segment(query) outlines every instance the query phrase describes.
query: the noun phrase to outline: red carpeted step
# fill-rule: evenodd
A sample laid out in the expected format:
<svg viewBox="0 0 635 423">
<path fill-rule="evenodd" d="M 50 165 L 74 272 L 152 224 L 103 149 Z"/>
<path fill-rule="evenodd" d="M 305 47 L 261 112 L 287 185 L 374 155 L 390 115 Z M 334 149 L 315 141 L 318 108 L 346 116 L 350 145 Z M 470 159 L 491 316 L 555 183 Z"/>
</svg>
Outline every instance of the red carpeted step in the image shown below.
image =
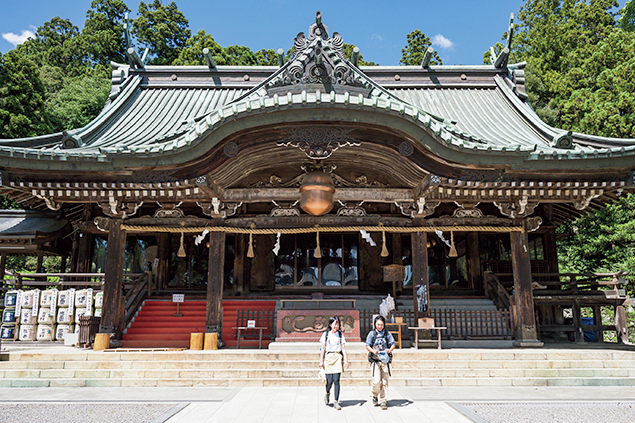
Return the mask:
<svg viewBox="0 0 635 423">
<path fill-rule="evenodd" d="M 183 302 L 179 306 L 179 313 L 184 315 L 180 317 L 173 316 L 176 312 L 176 304 L 165 300 L 146 300 L 124 335 L 123 340 L 124 347 L 132 348 L 188 347 L 191 333 L 205 331 L 206 301 L 199 300 Z M 240 300 L 242 301 L 223 301 L 223 320 L 222 337 L 228 347 L 237 347 L 235 326 L 239 309 L 260 309 L 275 310 L 275 301 L 256 300 L 256 301 Z M 258 347 L 258 340 L 241 340 L 241 347 Z M 263 339 L 263 349 L 270 341 Z"/>
</svg>

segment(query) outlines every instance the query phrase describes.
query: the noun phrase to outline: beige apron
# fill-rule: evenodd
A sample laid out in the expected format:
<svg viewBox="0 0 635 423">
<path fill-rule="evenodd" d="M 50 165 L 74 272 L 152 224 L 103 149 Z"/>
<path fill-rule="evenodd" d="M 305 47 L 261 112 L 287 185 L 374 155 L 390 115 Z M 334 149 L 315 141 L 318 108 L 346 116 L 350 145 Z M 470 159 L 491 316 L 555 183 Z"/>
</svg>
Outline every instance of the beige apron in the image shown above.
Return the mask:
<svg viewBox="0 0 635 423">
<path fill-rule="evenodd" d="M 341 353 L 332 353 L 326 352 L 324 360 L 324 364 L 325 374 L 331 374 L 342 373 L 342 361 L 343 357 Z"/>
</svg>

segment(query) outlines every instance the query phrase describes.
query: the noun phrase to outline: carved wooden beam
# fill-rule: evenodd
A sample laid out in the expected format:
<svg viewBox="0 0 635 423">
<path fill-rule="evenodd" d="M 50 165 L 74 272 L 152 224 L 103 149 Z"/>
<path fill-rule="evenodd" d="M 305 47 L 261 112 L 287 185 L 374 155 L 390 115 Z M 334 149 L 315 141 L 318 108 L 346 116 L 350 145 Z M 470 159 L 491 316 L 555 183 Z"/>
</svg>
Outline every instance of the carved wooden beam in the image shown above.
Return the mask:
<svg viewBox="0 0 635 423">
<path fill-rule="evenodd" d="M 362 201 L 388 203 L 407 201 L 413 201 L 413 197 L 412 190 L 408 189 L 386 188 L 337 188 L 334 194 L 334 201 L 339 201 L 347 202 L 354 201 Z M 223 202 L 264 202 L 274 200 L 283 202 L 286 201 L 294 201 L 300 198 L 299 190 L 296 188 L 238 188 L 234 189 L 226 189 L 222 198 Z"/>
</svg>

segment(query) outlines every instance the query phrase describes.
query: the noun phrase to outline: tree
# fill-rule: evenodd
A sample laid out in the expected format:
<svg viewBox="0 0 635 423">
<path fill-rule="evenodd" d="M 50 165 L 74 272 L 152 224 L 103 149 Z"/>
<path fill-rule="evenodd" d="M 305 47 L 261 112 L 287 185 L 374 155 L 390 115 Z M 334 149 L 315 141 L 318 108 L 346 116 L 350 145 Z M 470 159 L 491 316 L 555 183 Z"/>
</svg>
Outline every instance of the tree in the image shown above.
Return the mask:
<svg viewBox="0 0 635 423">
<path fill-rule="evenodd" d="M 346 42 L 343 46 L 343 51 L 346 58 L 350 61 L 352 57 L 353 50 L 355 46 L 351 44 L 346 44 Z M 364 60 L 362 55 L 360 52 L 358 62 L 359 67 L 360 66 L 378 66 L 378 64 L 374 62 L 368 62 Z"/>
<path fill-rule="evenodd" d="M 34 39 L 29 39 L 25 42 L 17 47 L 16 49 L 33 61 L 39 67 L 46 65 L 55 66 L 60 68 L 70 75 L 78 75 L 82 73 L 86 66 L 87 55 L 85 50 L 82 46 L 79 37 L 79 29 L 68 20 L 55 17 L 41 26 L 36 31 Z"/>
<path fill-rule="evenodd" d="M 17 49 L 15 49 L 1 57 L 0 72 L 0 138 L 14 138 L 29 137 L 48 133 L 51 129 L 48 118 L 44 110 L 45 88 L 39 77 L 39 73 L 36 64 Z"/>
<path fill-rule="evenodd" d="M 635 195 L 629 194 L 623 196 L 617 201 L 601 209 L 575 221 L 559 228 L 557 232 L 572 235 L 559 241 L 558 248 L 560 267 L 560 272 L 616 272 L 620 270 L 625 270 L 635 274 Z M 635 292 L 631 286 L 632 295 Z"/>
<path fill-rule="evenodd" d="M 538 114 L 542 119 L 555 126 L 564 127 L 559 101 L 571 98 L 574 91 L 586 88 L 591 79 L 595 78 L 602 70 L 593 67 L 589 61 L 597 50 L 599 44 L 608 38 L 617 29 L 614 9 L 617 5 L 616 0 L 595 0 L 588 2 L 584 0 L 528 0 L 518 15 L 520 23 L 517 29 L 513 47 L 516 57 L 527 62 L 527 73 L 533 76 L 527 78 L 527 88 L 531 95 L 532 104 Z M 590 73 L 583 72 L 584 67 L 591 69 Z"/>
<path fill-rule="evenodd" d="M 234 45 L 223 49 L 220 59 L 217 63 L 221 65 L 248 66 L 265 66 L 267 65 L 274 66 L 278 64 L 277 53 L 271 49 L 267 50 L 263 49 L 257 52 L 253 52 L 249 47 Z"/>
<path fill-rule="evenodd" d="M 191 37 L 191 32 L 188 27 L 188 21 L 179 9 L 174 1 L 166 6 L 162 5 L 161 0 L 155 0 L 151 3 L 147 4 L 141 0 L 138 11 L 139 16 L 134 22 L 133 29 L 133 33 L 142 47 L 149 48 L 153 59 L 149 62 L 153 64 L 166 65 L 172 64 L 178 57 L 180 50 L 186 46 L 186 42 Z"/>
<path fill-rule="evenodd" d="M 184 47 L 179 52 L 178 58 L 174 60 L 173 65 L 180 65 L 190 66 L 199 65 L 205 65 L 206 63 L 203 53 L 203 48 L 208 48 L 214 59 L 217 63 L 221 60 L 223 49 L 214 39 L 212 35 L 205 32 L 205 30 L 199 30 L 199 32 L 187 40 Z"/>
<path fill-rule="evenodd" d="M 418 29 L 408 34 L 407 35 L 407 44 L 402 50 L 402 56 L 400 63 L 404 65 L 420 65 L 423 59 L 426 49 L 431 46 L 431 40 L 423 33 Z M 430 65 L 442 65 L 442 61 L 437 52 L 435 51 L 430 62 Z"/>
<path fill-rule="evenodd" d="M 63 88 L 52 93 L 46 102 L 46 110 L 49 115 L 55 131 L 60 131 L 73 129 L 85 126 L 91 121 L 100 113 L 106 102 L 110 89 L 110 79 L 99 75 L 65 79 L 64 81 Z"/>
<path fill-rule="evenodd" d="M 623 9 L 620 11 L 621 15 L 619 22 L 620 27 L 624 30 L 630 32 L 635 32 L 635 1 L 630 0 L 626 2 L 626 3 Z"/>
<path fill-rule="evenodd" d="M 82 44 L 90 55 L 92 63 L 107 65 L 112 61 L 119 63 L 124 63 L 127 61 L 126 52 L 125 34 L 123 25 L 126 13 L 131 11 L 122 0 L 92 0 L 91 7 L 86 13 L 87 20 L 81 34 L 82 38 Z"/>
</svg>

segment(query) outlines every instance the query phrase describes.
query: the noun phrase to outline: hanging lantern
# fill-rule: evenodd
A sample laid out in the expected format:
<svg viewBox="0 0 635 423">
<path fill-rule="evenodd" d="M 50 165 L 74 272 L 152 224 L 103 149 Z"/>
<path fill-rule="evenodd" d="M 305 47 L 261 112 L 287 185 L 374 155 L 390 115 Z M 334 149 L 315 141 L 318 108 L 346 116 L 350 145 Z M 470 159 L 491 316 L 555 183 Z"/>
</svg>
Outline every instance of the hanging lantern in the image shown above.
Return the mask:
<svg viewBox="0 0 635 423">
<path fill-rule="evenodd" d="M 335 190 L 331 176 L 321 171 L 313 171 L 306 175 L 300 189 L 301 196 L 300 203 L 300 207 L 306 212 L 315 216 L 320 216 L 329 212 L 334 207 L 333 195 Z"/>
</svg>

